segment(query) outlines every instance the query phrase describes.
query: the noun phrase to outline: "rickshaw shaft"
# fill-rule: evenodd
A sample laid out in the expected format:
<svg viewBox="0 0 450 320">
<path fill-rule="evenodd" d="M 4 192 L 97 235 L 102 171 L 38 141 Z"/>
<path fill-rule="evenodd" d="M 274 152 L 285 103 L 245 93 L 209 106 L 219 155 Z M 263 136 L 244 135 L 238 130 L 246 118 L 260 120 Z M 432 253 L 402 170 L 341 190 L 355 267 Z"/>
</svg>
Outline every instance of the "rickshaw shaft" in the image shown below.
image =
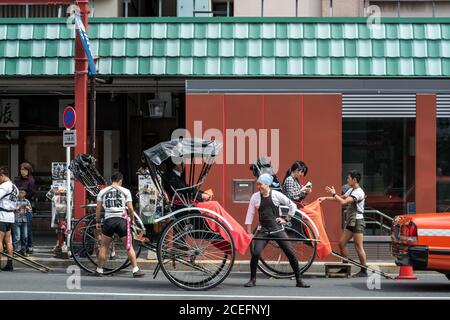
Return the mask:
<svg viewBox="0 0 450 320">
<path fill-rule="evenodd" d="M 282 238 L 258 237 L 253 237 L 252 240 L 257 240 L 278 241 L 280 240 L 285 241 L 289 241 L 306 242 L 319 242 L 319 240 L 313 239 L 307 239 L 289 238 Z"/>
</svg>

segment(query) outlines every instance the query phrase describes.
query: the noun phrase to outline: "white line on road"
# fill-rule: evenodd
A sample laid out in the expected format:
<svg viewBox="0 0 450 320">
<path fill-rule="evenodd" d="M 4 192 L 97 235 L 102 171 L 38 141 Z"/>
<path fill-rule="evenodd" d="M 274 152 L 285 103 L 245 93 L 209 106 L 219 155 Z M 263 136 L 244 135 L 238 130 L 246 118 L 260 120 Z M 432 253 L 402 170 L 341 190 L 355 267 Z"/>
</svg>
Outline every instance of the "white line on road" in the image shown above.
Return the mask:
<svg viewBox="0 0 450 320">
<path fill-rule="evenodd" d="M 400 300 L 406 299 L 411 300 L 450 300 L 450 297 L 409 297 L 407 296 L 401 297 L 382 296 L 384 297 L 364 296 L 359 297 L 357 296 L 350 296 L 346 297 L 340 296 L 284 296 L 250 295 L 230 295 L 208 294 L 169 294 L 131 293 L 109 293 L 87 292 L 69 292 L 35 291 L 0 291 L 0 294 L 27 294 L 34 295 L 32 294 L 59 295 L 97 296 L 138 297 L 163 297 L 184 298 L 188 297 L 203 298 L 237 298 L 260 299 L 294 299 L 317 300 L 347 300 L 351 299 L 364 300 L 383 300 L 387 299 Z"/>
</svg>

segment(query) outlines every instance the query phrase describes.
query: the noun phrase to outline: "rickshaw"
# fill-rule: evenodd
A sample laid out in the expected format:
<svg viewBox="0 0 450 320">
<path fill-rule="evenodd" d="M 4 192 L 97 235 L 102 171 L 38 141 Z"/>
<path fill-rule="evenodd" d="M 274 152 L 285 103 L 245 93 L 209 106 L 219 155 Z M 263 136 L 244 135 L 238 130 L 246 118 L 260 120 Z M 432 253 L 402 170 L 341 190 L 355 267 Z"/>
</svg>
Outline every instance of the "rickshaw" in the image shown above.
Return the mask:
<svg viewBox="0 0 450 320">
<path fill-rule="evenodd" d="M 155 244 L 145 240 L 143 223 L 136 215 L 136 223 L 132 226 L 133 236 L 133 246 L 138 257 L 143 247 L 157 254 L 157 263 L 153 273 L 155 278 L 161 269 L 166 276 L 174 285 L 187 290 L 204 290 L 212 288 L 221 283 L 231 271 L 235 257 L 235 245 L 230 232 L 232 225 L 216 212 L 195 206 L 195 200 L 210 170 L 216 156 L 221 148 L 221 143 L 214 141 L 205 141 L 197 139 L 177 139 L 161 143 L 145 151 L 144 156 L 147 162 L 149 174 L 159 194 L 154 220 L 154 224 L 165 224 L 163 230 Z M 71 236 L 71 251 L 73 259 L 86 272 L 93 273 L 97 266 L 97 254 L 100 243 L 100 235 L 95 226 L 95 213 L 90 213 L 75 223 Z M 284 227 L 288 237 L 285 241 L 291 241 L 299 261 L 301 273 L 305 272 L 312 264 L 315 258 L 318 239 L 318 231 L 312 220 L 304 213 L 298 210 L 296 216 Z M 72 161 L 70 169 L 91 195 L 95 198 L 106 183 L 95 168 L 95 159 L 88 155 L 81 155 Z M 277 278 L 289 278 L 294 276 L 292 269 L 276 243 L 269 238 L 270 246 L 263 252 L 258 267 L 266 275 Z M 188 180 L 189 187 L 172 190 L 173 198 L 169 197 L 164 187 L 164 174 L 167 169 L 166 161 L 172 159 L 189 161 Z M 114 238 L 110 250 L 111 254 L 104 267 L 104 274 L 114 274 L 130 265 L 122 240 Z M 200 168 L 200 172 L 196 175 L 196 168 Z M 85 206 L 94 208 L 95 204 Z"/>
<path fill-rule="evenodd" d="M 144 235 L 144 226 L 136 214 L 136 222 L 132 225 L 133 245 L 138 256 L 143 247 L 157 253 L 157 262 L 153 274 L 155 278 L 161 269 L 164 274 L 174 285 L 187 290 L 207 290 L 219 285 L 231 272 L 235 258 L 235 245 L 230 232 L 232 224 L 217 213 L 208 209 L 195 207 L 196 199 L 216 157 L 222 146 L 220 142 L 195 139 L 176 139 L 160 143 L 144 152 L 151 179 L 159 193 L 157 210 L 154 220 L 155 224 L 161 223 L 166 224 L 156 243 L 152 243 Z M 97 265 L 97 255 L 100 242 L 100 231 L 96 230 L 95 212 L 85 216 L 76 223 L 71 234 L 71 254 L 76 263 L 88 273 L 93 273 Z M 95 197 L 105 182 L 95 167 L 95 159 L 87 155 L 81 155 L 71 163 L 70 169 L 91 195 Z M 186 164 L 185 171 L 189 186 L 181 189 L 172 189 L 173 196 L 169 198 L 164 181 L 164 174 L 169 160 L 174 161 L 181 161 Z M 123 243 L 115 237 L 109 251 L 111 254 L 104 267 L 104 274 L 112 274 L 130 265 Z M 201 171 L 196 173 L 196 168 Z M 94 207 L 94 204 L 86 207 Z"/>
</svg>

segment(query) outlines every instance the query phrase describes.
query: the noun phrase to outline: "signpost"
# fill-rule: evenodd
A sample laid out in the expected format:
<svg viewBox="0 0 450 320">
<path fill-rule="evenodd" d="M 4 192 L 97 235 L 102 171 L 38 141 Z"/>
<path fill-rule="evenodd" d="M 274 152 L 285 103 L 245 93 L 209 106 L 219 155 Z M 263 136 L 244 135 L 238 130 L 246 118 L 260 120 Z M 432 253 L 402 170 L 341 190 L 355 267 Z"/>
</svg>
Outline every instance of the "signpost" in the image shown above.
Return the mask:
<svg viewBox="0 0 450 320">
<path fill-rule="evenodd" d="M 71 147 L 76 147 L 76 130 L 70 130 L 75 126 L 76 120 L 76 113 L 73 107 L 69 106 L 65 108 L 63 115 L 63 119 L 64 125 L 66 129 L 63 133 L 63 146 L 66 147 L 66 186 L 67 210 L 66 214 L 67 230 L 67 245 L 70 249 L 71 218 L 72 220 L 72 194 L 70 176 L 70 172 L 69 168 L 71 155 Z"/>
</svg>

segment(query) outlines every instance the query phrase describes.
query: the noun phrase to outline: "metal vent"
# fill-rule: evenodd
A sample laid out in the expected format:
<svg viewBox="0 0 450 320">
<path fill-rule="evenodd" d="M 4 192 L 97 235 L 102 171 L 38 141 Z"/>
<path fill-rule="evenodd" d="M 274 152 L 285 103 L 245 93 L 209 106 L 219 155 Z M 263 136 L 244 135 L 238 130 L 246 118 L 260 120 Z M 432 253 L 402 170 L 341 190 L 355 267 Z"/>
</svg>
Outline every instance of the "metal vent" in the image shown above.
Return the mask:
<svg viewBox="0 0 450 320">
<path fill-rule="evenodd" d="M 5 18 L 23 18 L 46 17 L 60 17 L 65 15 L 68 5 L 0 5 L 0 17 Z"/>
<path fill-rule="evenodd" d="M 344 118 L 416 118 L 416 94 L 343 94 L 342 98 L 343 100 L 343 105 L 342 114 Z"/>
<path fill-rule="evenodd" d="M 436 97 L 436 117 L 439 118 L 450 118 L 450 94 L 437 94 Z"/>
</svg>

